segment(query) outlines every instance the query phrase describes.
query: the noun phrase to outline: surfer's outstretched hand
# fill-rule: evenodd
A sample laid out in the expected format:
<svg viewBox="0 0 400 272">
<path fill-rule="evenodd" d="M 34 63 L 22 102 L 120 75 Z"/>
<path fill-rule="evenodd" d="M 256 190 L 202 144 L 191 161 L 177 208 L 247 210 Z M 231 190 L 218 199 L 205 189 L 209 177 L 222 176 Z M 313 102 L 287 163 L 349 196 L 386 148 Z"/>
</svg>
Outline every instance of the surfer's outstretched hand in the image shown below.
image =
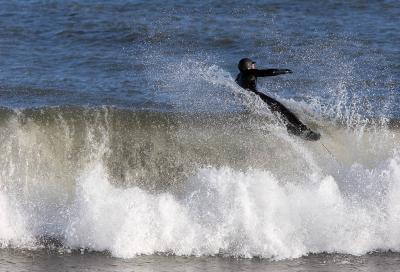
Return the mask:
<svg viewBox="0 0 400 272">
<path fill-rule="evenodd" d="M 282 74 L 286 74 L 293 73 L 293 71 L 289 69 L 279 69 L 280 73 Z"/>
</svg>

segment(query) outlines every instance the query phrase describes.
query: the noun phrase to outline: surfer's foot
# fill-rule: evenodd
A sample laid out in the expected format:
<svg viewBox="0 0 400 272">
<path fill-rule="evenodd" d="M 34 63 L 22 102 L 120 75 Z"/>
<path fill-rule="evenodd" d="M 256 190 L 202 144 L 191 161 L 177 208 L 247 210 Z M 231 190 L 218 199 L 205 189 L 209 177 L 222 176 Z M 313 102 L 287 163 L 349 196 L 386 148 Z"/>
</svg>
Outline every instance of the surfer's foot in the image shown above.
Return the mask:
<svg viewBox="0 0 400 272">
<path fill-rule="evenodd" d="M 305 140 L 311 141 L 315 141 L 319 140 L 321 136 L 320 133 L 309 130 L 305 131 L 299 136 Z"/>
</svg>

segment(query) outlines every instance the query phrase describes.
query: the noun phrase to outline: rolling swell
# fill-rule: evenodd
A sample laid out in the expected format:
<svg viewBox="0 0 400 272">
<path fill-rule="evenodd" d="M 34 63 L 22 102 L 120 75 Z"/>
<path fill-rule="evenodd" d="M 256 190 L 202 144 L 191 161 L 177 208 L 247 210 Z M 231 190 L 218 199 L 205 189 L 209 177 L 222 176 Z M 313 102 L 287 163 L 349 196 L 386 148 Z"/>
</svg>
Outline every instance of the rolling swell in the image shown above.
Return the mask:
<svg viewBox="0 0 400 272">
<path fill-rule="evenodd" d="M 177 113 L 163 113 L 125 110 L 113 108 L 50 107 L 45 108 L 18 110 L 0 109 L 0 143 L 2 151 L 0 158 L 0 242 L 2 246 L 35 248 L 42 245 L 43 240 L 56 239 L 66 248 L 85 248 L 101 251 L 106 250 L 119 257 L 132 257 L 138 254 L 169 253 L 180 255 L 210 255 L 221 254 L 230 256 L 288 258 L 301 256 L 310 252 L 335 252 L 361 254 L 375 250 L 400 250 L 398 230 L 400 225 L 397 195 L 400 187 L 399 160 L 398 151 L 399 137 L 397 129 L 373 125 L 348 127 L 330 122 L 323 124 L 317 121 L 314 125 L 323 135 L 323 142 L 329 149 L 330 154 L 318 143 L 304 142 L 287 134 L 284 128 L 254 113 L 231 114 Z"/>
</svg>

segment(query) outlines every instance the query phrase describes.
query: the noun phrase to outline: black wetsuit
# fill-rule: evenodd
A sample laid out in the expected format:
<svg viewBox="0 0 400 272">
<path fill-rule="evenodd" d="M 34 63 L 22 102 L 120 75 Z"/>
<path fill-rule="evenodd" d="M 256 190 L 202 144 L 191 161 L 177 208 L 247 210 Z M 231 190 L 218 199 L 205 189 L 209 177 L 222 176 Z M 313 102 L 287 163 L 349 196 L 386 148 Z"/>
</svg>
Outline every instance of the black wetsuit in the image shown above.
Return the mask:
<svg viewBox="0 0 400 272">
<path fill-rule="evenodd" d="M 249 69 L 251 70 L 242 71 L 237 75 L 236 81 L 241 87 L 252 92 L 256 94 L 265 102 L 266 102 L 270 109 L 274 114 L 279 113 L 284 120 L 288 131 L 292 134 L 300 136 L 307 140 L 317 140 L 320 138 L 320 134 L 312 131 L 305 125 L 288 109 L 284 105 L 272 98 L 258 91 L 256 87 L 257 85 L 257 77 L 261 77 L 281 75 L 282 74 L 291 73 L 291 71 L 287 69 L 265 69 L 261 70 L 255 69 Z"/>
</svg>

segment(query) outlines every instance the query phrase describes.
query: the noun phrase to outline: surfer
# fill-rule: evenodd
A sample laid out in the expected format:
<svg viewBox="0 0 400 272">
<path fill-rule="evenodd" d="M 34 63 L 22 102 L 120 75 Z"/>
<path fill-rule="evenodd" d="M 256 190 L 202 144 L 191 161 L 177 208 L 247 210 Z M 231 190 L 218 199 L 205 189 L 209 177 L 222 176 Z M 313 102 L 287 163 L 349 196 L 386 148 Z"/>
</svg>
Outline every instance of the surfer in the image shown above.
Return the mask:
<svg viewBox="0 0 400 272">
<path fill-rule="evenodd" d="M 268 106 L 271 111 L 275 114 L 279 114 L 284 120 L 287 129 L 289 133 L 299 136 L 303 139 L 313 141 L 319 140 L 321 134 L 314 132 L 310 129 L 304 124 L 288 109 L 282 104 L 276 100 L 258 91 L 256 86 L 258 77 L 275 76 L 283 74 L 293 73 L 288 69 L 256 69 L 255 62 L 248 58 L 244 58 L 239 61 L 238 67 L 240 71 L 236 79 L 237 84 L 243 88 L 254 93 L 260 97 Z"/>
</svg>

